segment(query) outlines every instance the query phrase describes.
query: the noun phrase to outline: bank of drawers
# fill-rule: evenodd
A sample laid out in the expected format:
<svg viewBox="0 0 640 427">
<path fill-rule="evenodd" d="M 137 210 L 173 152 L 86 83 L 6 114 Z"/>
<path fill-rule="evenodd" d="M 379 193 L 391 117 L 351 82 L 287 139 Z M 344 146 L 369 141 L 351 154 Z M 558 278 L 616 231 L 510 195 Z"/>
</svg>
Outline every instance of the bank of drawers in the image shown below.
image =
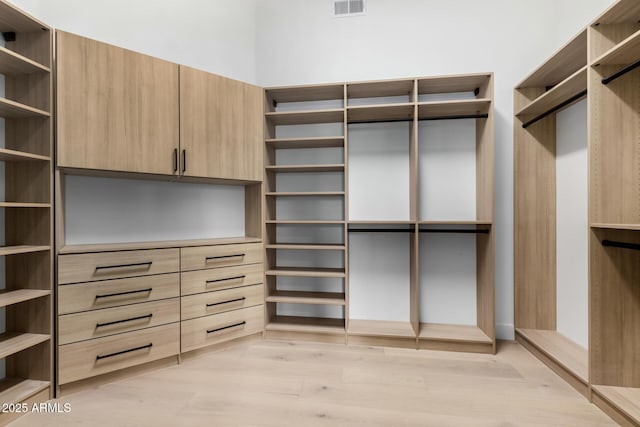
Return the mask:
<svg viewBox="0 0 640 427">
<path fill-rule="evenodd" d="M 263 328 L 264 303 L 262 246 L 259 242 L 238 244 L 159 249 L 130 250 L 58 255 L 58 330 L 59 384 L 64 384 L 174 355 L 206 346 L 261 332 Z"/>
<path fill-rule="evenodd" d="M 184 352 L 263 331 L 264 317 L 264 300 L 262 250 L 261 244 L 239 244 L 233 245 L 183 248 L 181 252 L 181 302 L 182 318 L 181 351 Z"/>
</svg>

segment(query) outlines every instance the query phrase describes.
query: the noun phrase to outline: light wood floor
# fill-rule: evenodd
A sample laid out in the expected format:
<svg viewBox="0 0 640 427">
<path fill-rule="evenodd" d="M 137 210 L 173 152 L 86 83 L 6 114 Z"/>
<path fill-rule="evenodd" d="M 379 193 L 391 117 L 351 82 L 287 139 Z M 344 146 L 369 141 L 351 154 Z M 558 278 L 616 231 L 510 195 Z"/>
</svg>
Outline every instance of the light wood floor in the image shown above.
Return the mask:
<svg viewBox="0 0 640 427">
<path fill-rule="evenodd" d="M 63 397 L 60 402 L 71 402 L 72 412 L 68 414 L 29 414 L 17 420 L 11 426 L 279 426 L 439 426 L 581 426 L 615 426 L 608 418 L 516 343 L 501 343 L 497 356 L 470 354 L 359 347 L 322 344 L 254 341 L 186 360 L 180 364 Z"/>
</svg>

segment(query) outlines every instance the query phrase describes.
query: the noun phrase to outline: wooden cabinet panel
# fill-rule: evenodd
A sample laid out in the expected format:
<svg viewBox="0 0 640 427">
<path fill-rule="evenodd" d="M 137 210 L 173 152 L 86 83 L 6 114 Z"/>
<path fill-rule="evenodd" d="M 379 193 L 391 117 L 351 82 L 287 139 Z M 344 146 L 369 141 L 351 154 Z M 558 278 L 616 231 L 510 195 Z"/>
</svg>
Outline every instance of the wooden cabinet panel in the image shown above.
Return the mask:
<svg viewBox="0 0 640 427">
<path fill-rule="evenodd" d="M 178 65 L 155 58 L 68 33 L 57 31 L 57 124 L 58 166 L 66 167 L 161 174 L 174 174 L 174 150 L 178 150 L 179 100 Z"/>
<path fill-rule="evenodd" d="M 213 291 L 238 287 L 262 283 L 264 278 L 264 265 L 261 263 L 255 264 L 209 269 L 184 272 L 181 273 L 181 294 L 182 296 Z"/>
<path fill-rule="evenodd" d="M 186 162 L 182 166 L 182 173 L 187 176 L 257 181 L 262 181 L 263 141 L 263 93 L 262 88 L 180 65 L 180 139 Z"/>
<path fill-rule="evenodd" d="M 186 320 L 199 317 L 260 305 L 264 304 L 264 289 L 262 285 L 253 285 L 206 293 L 186 296 L 181 299 L 181 312 L 182 320 Z"/>
<path fill-rule="evenodd" d="M 182 248 L 180 251 L 181 271 L 195 270 L 224 267 L 236 265 L 263 263 L 262 243 L 251 243 L 249 244 L 240 244 L 209 246 Z"/>
</svg>

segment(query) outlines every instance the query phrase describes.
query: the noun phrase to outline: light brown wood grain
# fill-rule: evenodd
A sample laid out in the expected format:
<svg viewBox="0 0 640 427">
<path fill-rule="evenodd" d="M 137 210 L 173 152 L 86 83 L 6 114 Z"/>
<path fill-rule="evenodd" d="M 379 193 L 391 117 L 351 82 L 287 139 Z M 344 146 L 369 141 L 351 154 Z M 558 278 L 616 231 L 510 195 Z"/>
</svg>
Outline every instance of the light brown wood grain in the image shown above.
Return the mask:
<svg viewBox="0 0 640 427">
<path fill-rule="evenodd" d="M 262 240 L 257 237 L 234 237 L 230 238 L 197 239 L 145 242 L 112 243 L 104 244 L 70 245 L 63 246 L 60 250 L 59 254 L 67 254 L 97 252 L 130 251 L 134 250 L 153 249 L 178 248 L 196 246 L 201 246 L 222 245 L 244 243 L 258 243 Z"/>
<path fill-rule="evenodd" d="M 196 318 L 226 312 L 243 308 L 256 306 L 264 304 L 264 287 L 260 284 L 204 293 L 181 297 L 181 318 L 183 321 Z"/>
<path fill-rule="evenodd" d="M 217 268 L 193 271 L 181 272 L 181 295 L 183 296 L 213 291 L 243 286 L 259 284 L 263 282 L 264 274 L 263 263 Z"/>
<path fill-rule="evenodd" d="M 184 271 L 204 269 L 225 267 L 229 266 L 262 263 L 263 259 L 262 249 L 262 245 L 257 243 L 251 243 L 249 244 L 240 244 L 209 246 L 181 248 L 180 254 L 181 270 Z"/>
<path fill-rule="evenodd" d="M 69 33 L 57 31 L 57 124 L 58 166 L 117 171 L 151 173 L 170 175 L 174 173 L 174 163 L 172 157 L 178 148 L 179 131 L 178 65 Z"/>
<path fill-rule="evenodd" d="M 179 272 L 179 249 L 157 249 L 155 250 L 147 250 L 75 254 L 62 255 L 58 257 L 58 284 L 66 284 L 100 280 L 134 277 L 175 272 Z"/>
<path fill-rule="evenodd" d="M 62 345 L 148 328 L 180 321 L 180 298 L 169 299 L 96 310 L 80 313 L 62 315 L 58 317 L 58 345 Z"/>
<path fill-rule="evenodd" d="M 93 376 L 160 359 L 180 353 L 179 339 L 180 329 L 179 322 L 174 324 L 166 325 L 98 339 L 61 346 L 59 350 L 59 384 L 65 384 Z M 151 347 L 125 353 L 97 360 L 97 356 L 108 356 L 114 353 L 133 349 L 151 344 Z"/>
<path fill-rule="evenodd" d="M 181 150 L 186 150 L 186 165 L 182 165 L 181 172 L 186 176 L 221 178 L 262 181 L 263 121 L 263 90 L 259 87 L 187 67 L 180 66 L 180 138 Z"/>
</svg>

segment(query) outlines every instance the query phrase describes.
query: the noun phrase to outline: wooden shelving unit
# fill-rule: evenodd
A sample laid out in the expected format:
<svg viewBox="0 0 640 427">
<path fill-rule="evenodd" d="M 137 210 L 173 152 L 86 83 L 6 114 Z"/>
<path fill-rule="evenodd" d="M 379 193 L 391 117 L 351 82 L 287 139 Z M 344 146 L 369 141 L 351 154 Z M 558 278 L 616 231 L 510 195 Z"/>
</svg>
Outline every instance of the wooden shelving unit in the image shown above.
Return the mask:
<svg viewBox="0 0 640 427">
<path fill-rule="evenodd" d="M 5 146 L 0 149 L 0 160 L 5 166 L 4 184 L 6 201 L 0 203 L 5 212 L 5 240 L 0 248 L 0 256 L 5 257 L 6 272 L 1 282 L 4 288 L 0 293 L 0 306 L 4 307 L 6 331 L 0 335 L 0 357 L 5 361 L 5 378 L 0 381 L 0 399 L 3 403 L 42 402 L 52 397 L 53 365 L 52 351 L 53 333 L 53 262 L 52 258 L 53 232 L 52 192 L 53 186 L 52 147 L 52 29 L 4 1 L 0 1 L 0 31 L 16 40 L 6 42 L 0 49 L 0 72 L 5 78 L 5 97 L 0 99 L 0 116 L 5 119 Z M 1 414 L 0 425 L 13 418 L 8 414 Z"/>
<path fill-rule="evenodd" d="M 640 197 L 640 131 L 637 125 L 640 115 L 637 101 L 640 91 L 640 3 L 634 0 L 619 0 L 599 16 L 583 31 L 522 82 L 515 90 L 515 245 L 516 337 L 523 345 L 621 425 L 640 426 L 640 334 Z M 582 348 L 556 331 L 555 222 L 554 210 L 555 196 L 555 112 L 586 96 L 588 101 L 588 123 L 589 225 L 585 231 L 589 240 L 588 271 L 589 306 L 588 311 L 589 346 Z"/>
<path fill-rule="evenodd" d="M 296 321 L 288 322 L 278 311 L 279 304 L 322 305 L 345 306 L 338 327 L 349 343 L 357 344 L 495 352 L 493 257 L 493 80 L 491 73 L 462 75 L 273 88 L 266 89 L 265 181 L 266 231 L 266 297 L 267 304 L 266 337 L 293 336 L 282 332 L 299 333 L 301 339 L 336 340 L 322 335 L 324 321 L 322 316 L 304 316 L 304 329 Z M 478 173 L 476 179 L 480 201 L 475 220 L 462 221 L 458 220 L 420 221 L 418 213 L 418 157 L 417 123 L 422 120 L 446 120 L 476 118 Z M 404 220 L 365 220 L 349 219 L 349 127 L 370 124 L 380 126 L 390 122 L 408 122 L 411 128 L 410 153 L 411 218 Z M 478 324 L 469 326 L 420 324 L 418 241 L 421 232 L 452 231 L 478 233 Z M 362 232 L 399 233 L 412 232 L 411 291 L 411 318 L 404 322 L 354 319 L 349 317 L 349 234 Z M 278 201 L 289 197 L 339 198 L 345 201 L 341 220 L 316 218 L 310 219 L 284 219 Z M 311 191 L 291 190 L 283 185 L 283 174 L 298 174 L 303 181 L 305 173 L 343 173 L 344 189 L 334 190 L 315 188 Z M 287 267 L 280 265 L 281 252 L 300 254 L 304 252 L 320 259 L 333 250 L 344 254 L 344 267 L 334 268 Z M 317 161 L 288 163 L 279 160 L 285 150 L 302 149 L 341 149 L 343 162 L 338 163 Z M 344 279 L 343 292 L 295 290 L 289 281 L 286 290 L 279 288 L 278 278 Z M 299 226 L 302 233 L 320 227 L 340 227 L 345 233 L 342 241 L 329 243 L 292 237 L 291 226 Z M 292 138 L 285 128 L 289 125 L 336 123 L 343 123 L 344 136 L 318 136 L 312 128 L 307 136 L 298 128 Z M 432 100 L 429 95 L 441 95 L 465 91 L 466 99 Z M 279 239 L 280 227 L 289 227 L 287 237 Z"/>
</svg>

